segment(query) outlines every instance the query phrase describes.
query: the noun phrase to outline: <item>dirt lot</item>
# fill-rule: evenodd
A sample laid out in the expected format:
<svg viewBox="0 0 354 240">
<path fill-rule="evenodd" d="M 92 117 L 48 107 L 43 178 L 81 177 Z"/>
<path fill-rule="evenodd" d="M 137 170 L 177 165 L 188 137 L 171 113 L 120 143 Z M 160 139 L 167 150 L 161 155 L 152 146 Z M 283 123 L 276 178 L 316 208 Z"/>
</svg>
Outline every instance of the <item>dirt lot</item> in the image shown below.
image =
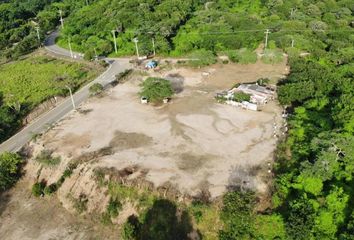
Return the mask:
<svg viewBox="0 0 354 240">
<path fill-rule="evenodd" d="M 279 114 L 281 109 L 273 102 L 269 104 L 261 112 L 254 112 L 216 103 L 213 97 L 217 91 L 228 89 L 236 83 L 253 81 L 261 77 L 278 78 L 287 71 L 284 64 L 274 65 L 267 65 L 259 63 L 251 65 L 217 65 L 202 69 L 194 70 L 182 68 L 163 71 L 152 75 L 164 77 L 177 74 L 183 83 L 183 91 L 176 95 L 169 104 L 158 107 L 140 104 L 138 95 L 140 79 L 136 78 L 112 89 L 107 96 L 99 99 L 92 99 L 81 108 L 91 111 L 86 114 L 75 113 L 47 134 L 44 138 L 44 145 L 48 148 L 54 149 L 61 155 L 73 157 L 109 146 L 114 148 L 115 154 L 99 159 L 97 165 L 107 167 L 113 167 L 120 169 L 133 165 L 137 165 L 147 171 L 147 180 L 153 182 L 156 187 L 169 183 L 173 185 L 183 193 L 195 196 L 202 188 L 208 187 L 212 197 L 220 196 L 227 187 L 242 184 L 262 192 L 266 190 L 265 184 L 260 177 L 257 166 L 271 162 L 276 140 L 273 136 L 273 124 L 281 121 Z"/>
<path fill-rule="evenodd" d="M 156 187 L 168 185 L 172 186 L 183 194 L 196 195 L 203 191 L 208 190 L 213 198 L 220 196 L 230 187 L 239 186 L 251 188 L 263 193 L 267 191 L 268 165 L 272 161 L 277 139 L 273 135 L 274 122 L 279 125 L 281 121 L 280 109 L 275 102 L 268 103 L 259 113 L 216 103 L 214 96 L 217 91 L 229 89 L 238 82 L 250 82 L 262 77 L 268 77 L 274 80 L 278 79 L 287 72 L 285 64 L 269 65 L 258 63 L 250 65 L 216 65 L 201 69 L 193 70 L 184 68 L 164 70 L 159 73 L 149 72 L 154 76 L 178 76 L 178 86 L 182 91 L 175 95 L 171 102 L 160 106 L 142 105 L 138 95 L 140 82 L 146 75 L 137 75 L 125 83 L 108 90 L 103 98 L 92 98 L 80 107 L 82 111 L 73 113 L 31 145 L 35 155 L 42 149 L 51 149 L 62 158 L 61 164 L 54 169 L 41 169 L 40 177 L 51 183 L 59 179 L 69 161 L 83 154 L 108 147 L 114 150 L 112 155 L 101 157 L 77 170 L 71 178 L 65 181 L 55 197 L 48 197 L 38 200 L 31 196 L 29 189 L 36 180 L 40 166 L 32 160 L 26 166 L 26 176 L 8 195 L 1 197 L 0 212 L 0 235 L 2 239 L 116 239 L 116 230 L 105 228 L 81 216 L 67 212 L 71 203 L 67 199 L 68 192 L 76 197 L 83 192 L 90 198 L 88 209 L 100 211 L 106 207 L 107 196 L 97 190 L 91 176 L 93 167 L 101 167 L 121 169 L 133 166 L 140 170 L 129 177 L 140 177 L 140 173 Z"/>
</svg>

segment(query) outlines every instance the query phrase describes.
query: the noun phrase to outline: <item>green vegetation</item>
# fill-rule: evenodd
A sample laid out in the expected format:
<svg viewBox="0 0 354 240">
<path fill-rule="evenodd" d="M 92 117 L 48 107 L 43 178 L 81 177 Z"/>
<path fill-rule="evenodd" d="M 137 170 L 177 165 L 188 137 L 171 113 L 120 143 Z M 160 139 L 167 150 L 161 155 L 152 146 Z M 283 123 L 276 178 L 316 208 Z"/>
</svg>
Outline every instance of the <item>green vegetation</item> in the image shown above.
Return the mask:
<svg viewBox="0 0 354 240">
<path fill-rule="evenodd" d="M 94 83 L 91 87 L 90 85 L 89 91 L 91 96 L 93 96 L 101 94 L 103 91 L 103 85 L 99 83 Z"/>
<path fill-rule="evenodd" d="M 39 104 L 48 99 L 55 96 L 66 96 L 68 93 L 67 85 L 71 87 L 73 91 L 77 90 L 82 85 L 97 76 L 98 71 L 89 65 L 60 60 L 44 56 L 31 56 L 22 60 L 2 65 L 0 65 L 0 142 L 4 140 L 16 131 L 22 125 L 21 120 L 33 109 Z"/>
<path fill-rule="evenodd" d="M 13 153 L 5 152 L 0 155 L 0 192 L 4 191 L 10 188 L 18 180 L 20 173 L 20 167 L 23 162 L 22 158 L 17 154 Z"/>
<path fill-rule="evenodd" d="M 233 96 L 233 101 L 239 102 L 248 101 L 249 103 L 251 96 L 252 95 L 243 92 L 241 91 L 239 92 L 235 92 Z"/>
<path fill-rule="evenodd" d="M 69 164 L 64 171 L 62 175 L 56 182 L 49 185 L 48 186 L 45 180 L 43 180 L 40 182 L 36 182 L 32 187 L 32 194 L 37 197 L 44 195 L 50 196 L 54 193 L 61 187 L 64 182 L 66 178 L 70 177 L 72 174 L 74 169 L 76 169 L 77 165 L 73 164 Z M 42 151 L 39 156 L 42 156 L 38 159 L 41 159 L 40 162 L 45 162 L 43 163 L 47 166 L 52 166 L 53 164 L 53 159 L 50 152 L 49 153 L 46 151 Z M 58 161 L 58 160 L 54 160 L 54 162 Z M 60 162 L 60 157 L 59 159 Z"/>
<path fill-rule="evenodd" d="M 213 52 L 202 49 L 201 50 L 197 50 L 189 54 L 188 57 L 193 60 L 188 60 L 185 64 L 185 65 L 193 67 L 201 67 L 216 63 L 216 58 Z"/>
<path fill-rule="evenodd" d="M 128 79 L 128 75 L 129 76 L 133 73 L 133 69 L 128 69 L 124 70 L 123 72 L 121 72 L 115 76 L 116 78 L 113 84 L 113 85 L 117 85 L 118 83 L 122 83 Z"/>
<path fill-rule="evenodd" d="M 269 49 L 265 50 L 264 54 L 261 59 L 262 59 L 263 62 L 269 64 L 274 64 L 282 62 L 284 59 L 283 52 L 277 49 Z"/>
<path fill-rule="evenodd" d="M 245 64 L 256 63 L 257 59 L 257 54 L 254 52 L 248 49 L 244 48 L 237 50 L 230 50 L 226 52 L 226 54 L 232 62 L 243 64 Z"/>
<path fill-rule="evenodd" d="M 76 211 L 76 212 L 80 214 L 86 211 L 87 210 L 87 206 L 88 200 L 86 195 L 84 194 L 79 194 L 81 195 L 77 198 L 75 198 L 69 194 L 68 197 L 71 201 L 73 205 L 73 207 Z"/>
<path fill-rule="evenodd" d="M 139 92 L 140 96 L 142 96 L 147 97 L 150 102 L 157 103 L 162 102 L 163 99 L 171 97 L 173 94 L 173 90 L 170 81 L 164 79 L 158 78 L 148 77 L 141 85 L 142 89 L 140 93 Z"/>
<path fill-rule="evenodd" d="M 32 193 L 35 197 L 39 197 L 43 195 L 44 195 L 44 190 L 46 186 L 46 183 L 43 181 L 39 182 L 37 182 L 33 184 L 32 189 Z"/>
<path fill-rule="evenodd" d="M 50 167 L 55 166 L 59 164 L 61 160 L 60 156 L 54 157 L 52 155 L 53 152 L 49 150 L 42 150 L 39 155 L 36 156 L 35 160 L 41 164 L 46 167 Z"/>
</svg>

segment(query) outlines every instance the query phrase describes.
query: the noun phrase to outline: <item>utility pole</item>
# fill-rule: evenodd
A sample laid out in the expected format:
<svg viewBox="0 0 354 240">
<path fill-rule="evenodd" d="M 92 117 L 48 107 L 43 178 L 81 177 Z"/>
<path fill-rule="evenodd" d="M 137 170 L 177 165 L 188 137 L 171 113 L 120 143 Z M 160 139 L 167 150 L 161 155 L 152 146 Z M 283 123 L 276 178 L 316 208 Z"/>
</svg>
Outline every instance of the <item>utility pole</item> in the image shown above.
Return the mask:
<svg viewBox="0 0 354 240">
<path fill-rule="evenodd" d="M 71 45 L 70 39 L 69 37 L 68 42 L 70 52 L 71 58 L 75 58 L 74 57 Z"/>
<path fill-rule="evenodd" d="M 66 88 L 68 88 L 70 95 L 73 107 L 74 111 L 76 108 L 76 107 L 72 93 L 71 88 L 67 85 L 66 84 Z"/>
<path fill-rule="evenodd" d="M 117 53 L 117 47 L 116 34 L 115 36 L 116 30 L 115 30 L 110 31 L 112 32 L 114 40 L 114 46 L 116 55 Z"/>
<path fill-rule="evenodd" d="M 295 41 L 296 40 L 292 39 L 291 45 L 292 49 L 294 47 L 294 43 Z"/>
<path fill-rule="evenodd" d="M 135 38 L 133 40 L 134 44 L 135 42 L 136 52 L 138 59 L 140 58 L 139 55 L 138 44 L 138 40 L 139 39 Z"/>
<path fill-rule="evenodd" d="M 60 20 L 61 24 L 63 30 L 64 28 L 64 21 L 62 17 L 62 10 L 59 10 L 60 18 Z"/>
<path fill-rule="evenodd" d="M 35 27 L 35 29 L 37 33 L 37 37 L 39 42 L 39 46 L 41 46 L 41 42 L 39 30 L 40 28 L 39 27 Z"/>
<path fill-rule="evenodd" d="M 155 40 L 153 36 L 152 41 L 153 48 L 153 52 L 154 58 L 156 54 L 155 47 Z"/>
<path fill-rule="evenodd" d="M 94 48 L 95 56 L 95 60 L 97 61 L 98 60 L 98 56 L 97 53 L 96 48 Z"/>
<path fill-rule="evenodd" d="M 265 34 L 266 34 L 265 45 L 264 49 L 266 49 L 268 44 L 268 37 L 269 33 L 271 33 L 269 29 L 266 29 Z"/>
</svg>

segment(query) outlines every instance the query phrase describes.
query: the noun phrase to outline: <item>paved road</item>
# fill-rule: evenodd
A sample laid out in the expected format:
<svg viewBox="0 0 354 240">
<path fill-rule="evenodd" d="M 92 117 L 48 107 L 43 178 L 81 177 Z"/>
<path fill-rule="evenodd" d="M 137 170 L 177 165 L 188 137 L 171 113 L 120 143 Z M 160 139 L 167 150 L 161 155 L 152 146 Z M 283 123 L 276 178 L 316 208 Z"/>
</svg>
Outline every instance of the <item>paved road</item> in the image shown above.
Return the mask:
<svg viewBox="0 0 354 240">
<path fill-rule="evenodd" d="M 28 125 L 15 135 L 0 145 L 0 153 L 7 151 L 15 152 L 21 149 L 26 143 L 30 141 L 33 134 L 37 134 L 45 131 L 51 125 L 57 122 L 74 109 L 73 108 L 70 98 L 68 98 L 56 106 L 55 108 L 44 114 L 35 121 Z M 106 59 L 110 64 L 109 68 L 99 77 L 82 88 L 74 94 L 74 100 L 77 106 L 84 101 L 89 97 L 89 88 L 92 84 L 96 83 L 100 83 L 105 86 L 115 79 L 115 75 L 129 68 L 129 59 Z M 70 57 L 71 56 L 70 52 L 55 45 L 55 40 L 57 33 L 55 32 L 50 35 L 45 43 L 45 48 L 52 53 L 66 57 Z M 77 58 L 82 58 L 78 53 L 74 53 L 77 54 Z"/>
</svg>

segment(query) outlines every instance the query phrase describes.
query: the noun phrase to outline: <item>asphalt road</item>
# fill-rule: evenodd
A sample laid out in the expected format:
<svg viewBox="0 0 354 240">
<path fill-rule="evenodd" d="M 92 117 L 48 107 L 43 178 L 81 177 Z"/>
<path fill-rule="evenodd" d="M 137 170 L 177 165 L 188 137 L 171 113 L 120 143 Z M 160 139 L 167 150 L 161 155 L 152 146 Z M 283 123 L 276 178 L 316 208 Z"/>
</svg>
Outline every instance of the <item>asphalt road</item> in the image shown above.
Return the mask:
<svg viewBox="0 0 354 240">
<path fill-rule="evenodd" d="M 67 98 L 51 110 L 41 116 L 35 121 L 31 123 L 9 139 L 0 145 L 0 153 L 7 151 L 15 152 L 21 149 L 24 145 L 30 141 L 33 135 L 41 133 L 45 131 L 53 124 L 57 122 L 64 117 L 70 112 L 74 110 L 70 98 Z M 105 86 L 115 79 L 115 75 L 129 68 L 129 59 L 106 59 L 110 64 L 109 68 L 101 75 L 93 81 L 83 87 L 73 95 L 75 103 L 77 107 L 89 97 L 89 87 L 95 83 L 99 83 Z M 70 52 L 55 45 L 55 39 L 57 36 L 57 32 L 53 32 L 48 38 L 45 43 L 45 48 L 50 52 L 65 57 L 71 57 Z M 80 59 L 83 57 L 78 53 L 73 53 L 76 55 L 76 59 Z"/>
</svg>

